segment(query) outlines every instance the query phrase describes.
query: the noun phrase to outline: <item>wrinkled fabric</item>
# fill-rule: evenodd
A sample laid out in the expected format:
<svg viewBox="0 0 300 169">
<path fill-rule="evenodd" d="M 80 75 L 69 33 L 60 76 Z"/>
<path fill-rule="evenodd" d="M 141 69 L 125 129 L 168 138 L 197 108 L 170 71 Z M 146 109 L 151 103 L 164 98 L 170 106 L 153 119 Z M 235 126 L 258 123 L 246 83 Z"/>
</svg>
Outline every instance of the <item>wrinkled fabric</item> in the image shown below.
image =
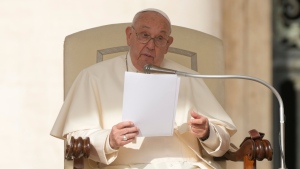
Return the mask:
<svg viewBox="0 0 300 169">
<path fill-rule="evenodd" d="M 137 151 L 145 156 L 145 159 L 139 159 L 134 156 L 130 158 L 128 155 L 130 151 L 136 149 L 141 150 L 140 148 L 146 144 L 149 138 L 142 139 L 135 143 L 131 143 L 118 151 L 108 155 L 105 151 L 105 146 L 108 135 L 112 126 L 122 121 L 122 105 L 124 78 L 126 69 L 132 72 L 138 72 L 132 64 L 129 55 L 127 59 L 128 66 L 126 64 L 126 56 L 120 56 L 91 66 L 81 71 L 71 87 L 51 132 L 51 135 L 62 139 L 66 138 L 67 134 L 85 130 L 98 130 L 99 134 L 93 139 L 98 142 L 95 143 L 96 153 L 101 163 L 108 164 L 114 164 L 119 165 L 128 161 L 127 156 L 133 164 L 137 162 L 146 163 L 152 163 L 147 156 L 156 157 L 155 151 L 148 155 L 146 151 Z M 179 95 L 174 128 L 178 134 L 171 137 L 170 143 L 176 143 L 181 142 L 181 147 L 185 146 L 187 152 L 191 151 L 193 155 L 186 153 L 188 158 L 199 160 L 198 157 L 212 168 L 218 168 L 218 164 L 214 167 L 214 163 L 209 160 L 201 159 L 201 149 L 194 141 L 188 142 L 196 138 L 188 136 L 183 137 L 189 129 L 187 122 L 191 117 L 189 113 L 192 110 L 208 118 L 220 142 L 216 149 L 209 147 L 204 142 L 200 142 L 201 146 L 210 156 L 222 156 L 229 148 L 230 137 L 237 131 L 232 121 L 209 90 L 202 79 L 198 78 L 181 77 Z M 161 65 L 161 67 L 167 68 L 190 73 L 197 73 L 172 61 L 165 59 Z M 148 143 L 152 146 L 160 143 Z M 126 156 L 125 160 L 121 161 L 124 156 Z M 172 150 L 166 153 L 172 154 Z M 177 140 L 181 137 L 181 141 Z M 194 145 L 184 145 L 186 144 L 192 144 Z"/>
</svg>

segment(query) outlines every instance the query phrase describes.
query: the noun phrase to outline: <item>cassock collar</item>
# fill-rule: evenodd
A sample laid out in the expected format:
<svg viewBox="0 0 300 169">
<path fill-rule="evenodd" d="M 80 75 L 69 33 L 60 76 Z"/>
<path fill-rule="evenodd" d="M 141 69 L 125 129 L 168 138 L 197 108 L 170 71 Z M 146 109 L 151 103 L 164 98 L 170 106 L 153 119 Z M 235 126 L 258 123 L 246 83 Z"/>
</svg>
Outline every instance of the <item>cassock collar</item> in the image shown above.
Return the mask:
<svg viewBox="0 0 300 169">
<path fill-rule="evenodd" d="M 127 62 L 127 66 L 128 70 L 126 71 L 131 72 L 139 72 L 132 63 L 131 56 L 130 55 L 130 51 L 126 54 L 125 61 Z"/>
</svg>

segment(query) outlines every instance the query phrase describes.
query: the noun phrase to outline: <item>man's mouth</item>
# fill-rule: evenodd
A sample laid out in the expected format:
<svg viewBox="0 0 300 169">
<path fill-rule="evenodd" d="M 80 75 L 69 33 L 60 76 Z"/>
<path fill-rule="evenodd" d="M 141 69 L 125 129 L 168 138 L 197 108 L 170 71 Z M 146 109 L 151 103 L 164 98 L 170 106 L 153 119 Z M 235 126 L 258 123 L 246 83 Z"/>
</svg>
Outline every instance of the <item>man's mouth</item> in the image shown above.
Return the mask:
<svg viewBox="0 0 300 169">
<path fill-rule="evenodd" d="M 149 54 L 141 54 L 147 57 L 152 57 L 153 59 L 153 56 Z"/>
</svg>

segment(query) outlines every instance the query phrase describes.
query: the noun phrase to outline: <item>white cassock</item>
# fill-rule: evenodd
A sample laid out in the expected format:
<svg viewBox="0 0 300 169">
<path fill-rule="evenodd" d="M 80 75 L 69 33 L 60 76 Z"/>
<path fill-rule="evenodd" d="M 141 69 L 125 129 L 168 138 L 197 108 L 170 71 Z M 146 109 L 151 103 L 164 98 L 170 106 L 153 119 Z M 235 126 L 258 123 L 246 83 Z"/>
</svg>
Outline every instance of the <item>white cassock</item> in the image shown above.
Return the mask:
<svg viewBox="0 0 300 169">
<path fill-rule="evenodd" d="M 222 156 L 229 149 L 230 137 L 236 132 L 236 128 L 230 118 L 217 101 L 202 79 L 186 77 L 181 77 L 179 94 L 175 120 L 174 135 L 163 137 L 138 137 L 134 143 L 130 143 L 118 150 L 114 150 L 109 146 L 108 139 L 112 126 L 122 121 L 122 112 L 124 77 L 127 67 L 129 72 L 138 72 L 132 64 L 130 56 L 120 56 L 93 65 L 83 70 L 78 76 L 70 89 L 52 130 L 50 135 L 64 139 L 73 136 L 89 137 L 94 148 L 91 152 L 90 158 L 106 169 L 118 169 L 133 168 L 138 169 L 142 168 L 149 169 L 180 168 L 215 168 L 219 169 L 224 167 L 224 162 L 219 162 L 213 161 L 213 156 Z M 210 127 L 210 137 L 204 142 L 200 141 L 190 134 L 187 122 L 191 117 L 189 112 L 193 110 L 209 119 Z M 160 66 L 162 67 L 190 73 L 197 73 L 172 61 L 165 59 Z"/>
</svg>

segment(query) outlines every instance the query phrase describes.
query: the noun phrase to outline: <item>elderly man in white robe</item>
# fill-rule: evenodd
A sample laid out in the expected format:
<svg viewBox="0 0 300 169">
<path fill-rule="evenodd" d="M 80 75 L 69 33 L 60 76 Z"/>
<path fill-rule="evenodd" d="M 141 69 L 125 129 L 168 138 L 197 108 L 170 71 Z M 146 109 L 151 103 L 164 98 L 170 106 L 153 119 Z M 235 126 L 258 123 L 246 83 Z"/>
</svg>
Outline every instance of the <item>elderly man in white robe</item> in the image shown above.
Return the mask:
<svg viewBox="0 0 300 169">
<path fill-rule="evenodd" d="M 145 137 L 137 137 L 139 130 L 132 121 L 120 121 L 122 114 L 122 103 L 125 72 L 143 72 L 144 65 L 149 64 L 190 73 L 198 73 L 164 58 L 164 57 L 173 41 L 171 34 L 171 22 L 167 15 L 163 12 L 157 9 L 146 9 L 137 13 L 134 18 L 131 26 L 126 28 L 126 33 L 127 43 L 130 48 L 129 52 L 125 55 L 104 61 L 91 66 L 81 71 L 72 86 L 67 96 L 51 132 L 53 136 L 68 140 L 71 136 L 78 137 L 89 137 L 92 145 L 92 149 L 89 160 L 97 162 L 100 167 L 106 169 L 183 169 L 194 169 L 199 168 L 203 169 L 214 168 L 221 169 L 227 166 L 222 162 L 213 161 L 213 156 L 221 156 L 229 149 L 230 141 L 230 137 L 237 131 L 232 121 L 214 97 L 205 84 L 202 79 L 194 78 L 182 77 L 180 84 L 173 136 Z M 92 166 L 85 165 L 87 169 Z"/>
</svg>

